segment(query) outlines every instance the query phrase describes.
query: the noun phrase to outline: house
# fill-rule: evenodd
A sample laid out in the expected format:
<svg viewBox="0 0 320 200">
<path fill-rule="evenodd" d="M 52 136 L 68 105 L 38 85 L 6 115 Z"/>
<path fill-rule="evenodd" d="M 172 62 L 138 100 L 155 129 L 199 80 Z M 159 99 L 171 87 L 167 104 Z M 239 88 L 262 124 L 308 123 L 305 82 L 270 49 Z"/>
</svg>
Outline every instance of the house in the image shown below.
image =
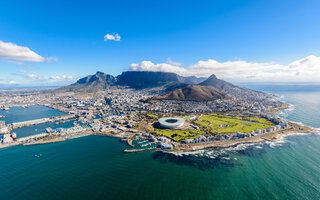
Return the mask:
<svg viewBox="0 0 320 200">
<path fill-rule="evenodd" d="M 208 141 L 213 142 L 215 140 L 214 136 L 209 136 L 207 139 Z"/>
<path fill-rule="evenodd" d="M 167 143 L 168 142 L 164 142 L 160 144 L 160 148 L 165 150 L 168 149 L 173 149 L 173 146 L 172 145 Z"/>
<path fill-rule="evenodd" d="M 245 137 L 244 133 L 240 132 L 237 132 L 237 137 L 240 138 L 244 138 Z"/>
<path fill-rule="evenodd" d="M 229 140 L 231 138 L 227 135 L 225 135 L 223 136 L 225 140 Z"/>
<path fill-rule="evenodd" d="M 185 138 L 184 143 L 188 143 L 187 144 L 189 143 L 193 143 L 193 139 L 186 139 Z"/>
<path fill-rule="evenodd" d="M 207 138 L 203 135 L 200 135 L 198 138 L 198 142 L 207 142 Z"/>
</svg>

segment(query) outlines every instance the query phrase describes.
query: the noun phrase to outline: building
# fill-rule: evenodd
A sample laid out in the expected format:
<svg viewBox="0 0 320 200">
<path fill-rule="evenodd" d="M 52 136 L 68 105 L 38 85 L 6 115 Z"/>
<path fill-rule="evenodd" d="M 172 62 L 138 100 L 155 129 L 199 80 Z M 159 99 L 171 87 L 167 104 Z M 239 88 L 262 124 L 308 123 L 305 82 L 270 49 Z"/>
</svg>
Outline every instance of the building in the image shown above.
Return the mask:
<svg viewBox="0 0 320 200">
<path fill-rule="evenodd" d="M 0 121 L 0 129 L 4 128 L 5 126 L 6 128 L 5 122 L 6 121 Z"/>
<path fill-rule="evenodd" d="M 173 149 L 173 146 L 172 145 L 165 142 L 160 144 L 161 149 Z"/>
<path fill-rule="evenodd" d="M 158 122 L 159 122 L 160 127 L 166 129 L 175 129 L 180 128 L 184 125 L 185 119 L 181 118 L 172 118 L 168 117 L 170 118 L 160 118 Z"/>
</svg>

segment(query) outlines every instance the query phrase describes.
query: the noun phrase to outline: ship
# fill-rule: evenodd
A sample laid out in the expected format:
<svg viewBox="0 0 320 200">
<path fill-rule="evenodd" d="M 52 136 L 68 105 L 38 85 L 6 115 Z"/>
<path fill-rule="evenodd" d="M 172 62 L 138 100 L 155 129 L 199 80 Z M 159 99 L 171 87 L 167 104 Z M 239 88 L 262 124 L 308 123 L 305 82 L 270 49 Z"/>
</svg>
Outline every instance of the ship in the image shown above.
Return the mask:
<svg viewBox="0 0 320 200">
<path fill-rule="evenodd" d="M 9 108 L 5 106 L 2 108 L 4 111 L 9 111 Z"/>
<path fill-rule="evenodd" d="M 15 140 L 17 139 L 16 133 L 11 133 L 11 137 Z"/>
</svg>

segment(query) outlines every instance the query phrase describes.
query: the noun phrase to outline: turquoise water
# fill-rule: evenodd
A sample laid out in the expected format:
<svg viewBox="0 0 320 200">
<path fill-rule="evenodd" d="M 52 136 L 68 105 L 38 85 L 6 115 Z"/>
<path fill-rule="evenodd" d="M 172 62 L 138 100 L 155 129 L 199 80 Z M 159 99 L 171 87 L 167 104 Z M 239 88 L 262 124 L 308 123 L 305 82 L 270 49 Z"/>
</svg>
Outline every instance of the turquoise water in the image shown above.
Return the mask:
<svg viewBox="0 0 320 200">
<path fill-rule="evenodd" d="M 37 119 L 65 115 L 66 113 L 47 107 L 38 105 L 33 105 L 28 108 L 16 107 L 11 107 L 9 111 L 6 111 L 0 110 L 0 115 L 6 116 L 4 118 L 0 119 L 1 120 L 5 120 L 6 124 L 10 124 L 14 122 L 18 122 Z M 18 138 L 28 136 L 45 132 L 46 128 L 50 127 L 54 129 L 59 128 L 69 128 L 73 126 L 73 121 L 69 121 L 71 122 L 60 123 L 62 124 L 57 124 L 54 122 L 47 123 L 34 125 L 32 126 L 19 128 L 13 130 L 17 135 Z"/>
<path fill-rule="evenodd" d="M 43 118 L 51 117 L 56 116 L 65 115 L 66 113 L 47 107 L 38 105 L 31 105 L 33 106 L 29 106 L 29 108 L 15 107 L 11 107 L 9 111 L 6 111 L 0 110 L 0 115 L 6 116 L 4 118 L 0 119 L 1 121 L 5 120 L 6 124 L 10 124 L 14 122 L 18 122 Z"/>
<path fill-rule="evenodd" d="M 171 154 L 159 152 L 147 152 L 126 154 L 121 151 L 128 147 L 116 138 L 93 136 L 84 137 L 59 143 L 23 147 L 17 146 L 4 149 L 0 149 L 0 199 L 141 199 L 320 199 L 320 135 L 293 135 L 285 138 L 283 142 L 252 145 L 242 145 L 235 148 L 202 150 L 196 152 Z M 282 114 L 290 119 L 303 122 L 314 127 L 320 127 L 319 116 L 317 109 L 320 105 L 319 89 L 314 91 L 280 91 L 288 103 L 296 103 L 294 109 Z M 311 112 L 311 116 L 307 116 L 306 112 Z"/>
<path fill-rule="evenodd" d="M 68 128 L 73 127 L 73 122 L 75 121 L 67 121 L 69 122 L 60 123 L 52 122 L 40 124 L 35 125 L 27 127 L 18 128 L 11 131 L 16 133 L 18 138 L 24 137 L 41 133 L 44 133 L 46 128 L 51 127 L 52 129 L 63 128 L 67 129 Z"/>
</svg>

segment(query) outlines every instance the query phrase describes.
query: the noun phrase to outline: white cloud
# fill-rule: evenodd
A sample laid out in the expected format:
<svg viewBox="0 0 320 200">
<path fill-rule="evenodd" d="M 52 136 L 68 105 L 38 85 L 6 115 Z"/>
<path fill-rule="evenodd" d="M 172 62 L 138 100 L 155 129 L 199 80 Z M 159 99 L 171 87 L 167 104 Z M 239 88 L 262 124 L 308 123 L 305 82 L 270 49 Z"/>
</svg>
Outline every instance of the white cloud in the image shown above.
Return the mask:
<svg viewBox="0 0 320 200">
<path fill-rule="evenodd" d="M 0 84 L 8 84 L 9 85 L 18 84 L 18 82 L 11 80 L 7 81 L 3 80 L 0 80 Z"/>
<path fill-rule="evenodd" d="M 115 33 L 113 34 L 107 34 L 104 36 L 104 40 L 105 42 L 109 40 L 118 41 L 120 41 L 121 37 L 117 34 L 119 33 Z"/>
<path fill-rule="evenodd" d="M 39 75 L 33 74 L 28 74 L 24 75 L 25 78 L 36 79 L 42 79 L 43 77 Z"/>
<path fill-rule="evenodd" d="M 170 65 L 177 66 L 182 66 L 182 63 L 178 62 L 173 62 L 170 57 L 169 59 L 168 57 L 167 61 Z"/>
<path fill-rule="evenodd" d="M 200 77 L 207 77 L 214 74 L 221 78 L 229 80 L 248 82 L 261 82 L 265 81 L 276 82 L 320 82 L 320 57 L 313 55 L 311 55 L 299 60 L 294 61 L 287 65 L 283 65 L 271 62 L 249 62 L 241 60 L 221 62 L 211 59 L 204 61 L 199 61 L 195 64 L 185 68 L 179 65 L 175 65 L 169 62 L 165 63 L 155 64 L 150 61 L 143 61 L 138 64 L 132 64 L 129 66 L 129 70 L 136 71 L 151 71 L 174 72 L 181 75 L 186 76 L 194 75 Z"/>
<path fill-rule="evenodd" d="M 49 80 L 58 81 L 71 81 L 76 79 L 72 76 L 63 75 L 61 76 L 53 76 L 49 77 Z"/>
<path fill-rule="evenodd" d="M 24 63 L 20 61 L 11 60 L 7 59 L 2 59 L 2 61 L 9 63 L 15 63 L 13 64 L 23 65 Z"/>
<path fill-rule="evenodd" d="M 38 62 L 44 62 L 45 60 L 45 58 L 39 55 L 27 47 L 19 46 L 13 43 L 9 42 L 7 43 L 0 40 L 0 57 L 6 59 L 11 59 L 23 61 Z"/>
<path fill-rule="evenodd" d="M 56 57 L 49 57 L 45 59 L 47 60 L 46 61 L 50 63 L 50 62 L 54 61 L 57 62 L 60 60 Z"/>
<path fill-rule="evenodd" d="M 34 74 L 25 74 L 24 77 L 30 79 L 37 80 L 43 82 L 57 82 L 72 81 L 76 79 L 72 76 L 63 75 L 59 76 L 55 76 L 45 77 L 40 75 Z"/>
<path fill-rule="evenodd" d="M 153 71 L 168 72 L 172 72 L 184 75 L 189 72 L 185 68 L 167 63 L 154 64 L 153 62 L 149 61 L 142 61 L 141 63 L 137 64 L 132 64 L 129 66 L 129 70 L 132 71 Z"/>
</svg>

